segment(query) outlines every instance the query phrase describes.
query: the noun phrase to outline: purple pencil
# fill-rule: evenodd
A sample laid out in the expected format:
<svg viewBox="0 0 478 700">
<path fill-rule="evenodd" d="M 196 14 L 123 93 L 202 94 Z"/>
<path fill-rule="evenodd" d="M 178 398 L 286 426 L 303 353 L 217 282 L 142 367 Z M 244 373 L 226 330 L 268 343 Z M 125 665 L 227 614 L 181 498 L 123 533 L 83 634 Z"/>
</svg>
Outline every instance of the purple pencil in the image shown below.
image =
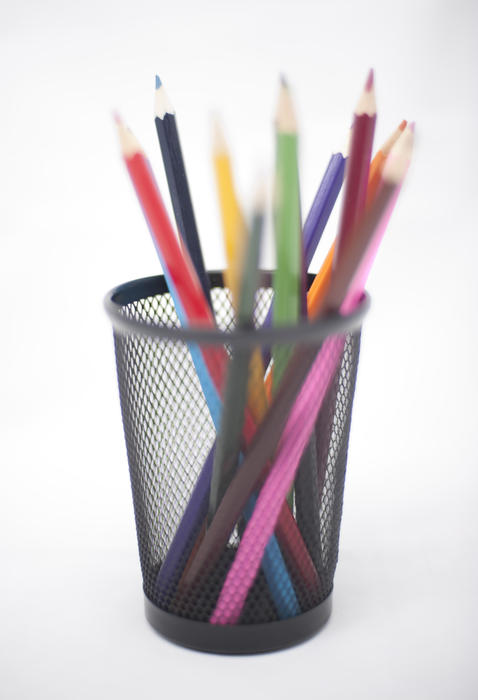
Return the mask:
<svg viewBox="0 0 478 700">
<path fill-rule="evenodd" d="M 192 494 L 165 558 L 158 572 L 155 583 L 155 600 L 167 605 L 168 601 L 174 594 L 176 585 L 192 549 L 201 526 L 208 512 L 210 486 L 212 475 L 215 448 L 214 444 L 208 455 L 199 476 Z"/>
</svg>

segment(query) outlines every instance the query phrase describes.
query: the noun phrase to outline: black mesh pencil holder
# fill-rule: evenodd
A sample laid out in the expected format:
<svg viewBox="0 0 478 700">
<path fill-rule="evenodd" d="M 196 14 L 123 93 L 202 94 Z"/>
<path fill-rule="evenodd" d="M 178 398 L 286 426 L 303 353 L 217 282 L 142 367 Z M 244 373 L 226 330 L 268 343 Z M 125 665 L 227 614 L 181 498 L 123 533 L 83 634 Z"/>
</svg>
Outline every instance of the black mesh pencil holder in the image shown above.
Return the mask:
<svg viewBox="0 0 478 700">
<path fill-rule="evenodd" d="M 287 647 L 314 634 L 328 620 L 337 557 L 350 424 L 359 353 L 361 323 L 370 303 L 366 294 L 352 315 L 330 314 L 316 322 L 281 328 L 261 328 L 273 298 L 270 273 L 262 273 L 253 316 L 256 329 L 235 328 L 229 290 L 224 288 L 222 273 L 209 273 L 217 329 L 181 327 L 163 276 L 152 277 L 121 285 L 108 294 L 104 303 L 113 325 L 121 408 L 129 463 L 147 619 L 164 636 L 184 646 L 220 653 L 255 653 Z M 241 418 L 229 422 L 238 440 L 221 440 L 220 422 L 222 401 Z M 234 385 L 229 374 L 232 363 L 243 380 Z"/>
</svg>

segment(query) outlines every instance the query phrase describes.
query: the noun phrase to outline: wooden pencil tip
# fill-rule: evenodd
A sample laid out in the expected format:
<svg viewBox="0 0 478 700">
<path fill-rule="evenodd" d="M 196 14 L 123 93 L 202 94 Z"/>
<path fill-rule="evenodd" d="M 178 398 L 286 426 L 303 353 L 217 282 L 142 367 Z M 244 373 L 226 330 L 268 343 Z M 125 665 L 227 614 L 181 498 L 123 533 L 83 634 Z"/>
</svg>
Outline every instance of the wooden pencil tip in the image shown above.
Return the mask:
<svg viewBox="0 0 478 700">
<path fill-rule="evenodd" d="M 374 70 L 370 68 L 364 88 L 361 94 L 355 110 L 355 115 L 360 116 L 358 115 L 366 114 L 369 116 L 374 116 L 376 112 L 375 92 L 374 85 Z"/>
<path fill-rule="evenodd" d="M 390 183 L 399 184 L 403 179 L 408 168 L 412 155 L 414 140 L 414 124 L 413 122 L 407 126 L 394 145 L 390 152 L 383 169 L 382 176 L 383 180 Z"/>
<path fill-rule="evenodd" d="M 172 106 L 169 99 L 161 80 L 157 74 L 155 77 L 155 116 L 160 119 L 164 119 L 166 114 L 175 114 L 174 108 Z"/>
<path fill-rule="evenodd" d="M 214 153 L 218 154 L 227 153 L 227 144 L 222 125 L 221 121 L 218 114 L 213 114 L 212 119 L 212 127 L 213 149 Z"/>
<path fill-rule="evenodd" d="M 365 90 L 369 92 L 372 88 L 374 84 L 374 72 L 373 68 L 371 68 L 368 74 L 367 79 L 365 85 Z"/>
<path fill-rule="evenodd" d="M 407 124 L 407 120 L 403 119 L 398 128 L 402 133 L 405 128 L 406 128 Z"/>
<path fill-rule="evenodd" d="M 296 133 L 297 127 L 295 115 L 291 96 L 288 84 L 281 80 L 276 116 L 276 128 L 278 132 L 287 133 Z"/>
<path fill-rule="evenodd" d="M 266 178 L 262 175 L 256 179 L 257 181 L 253 199 L 253 210 L 257 213 L 264 214 L 266 207 L 267 197 Z"/>
<path fill-rule="evenodd" d="M 125 157 L 131 157 L 137 153 L 143 153 L 140 145 L 136 138 L 128 127 L 124 123 L 118 113 L 114 111 L 113 115 L 118 131 L 118 135 L 122 152 Z"/>
</svg>

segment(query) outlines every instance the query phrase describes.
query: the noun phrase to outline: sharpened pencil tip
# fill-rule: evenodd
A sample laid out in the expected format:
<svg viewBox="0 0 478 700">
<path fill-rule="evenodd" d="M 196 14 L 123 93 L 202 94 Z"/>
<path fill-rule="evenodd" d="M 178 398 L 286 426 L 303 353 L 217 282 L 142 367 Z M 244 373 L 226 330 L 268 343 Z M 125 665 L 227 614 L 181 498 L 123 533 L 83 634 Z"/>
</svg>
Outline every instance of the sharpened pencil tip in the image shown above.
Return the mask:
<svg viewBox="0 0 478 700">
<path fill-rule="evenodd" d="M 212 116 L 212 127 L 213 149 L 214 153 L 219 154 L 223 153 L 227 153 L 227 145 L 221 121 L 219 116 L 216 112 Z"/>
<path fill-rule="evenodd" d="M 280 76 L 280 85 L 286 89 L 288 89 L 288 82 L 286 78 L 284 73 L 281 73 Z"/>
<path fill-rule="evenodd" d="M 253 202 L 253 210 L 263 215 L 266 207 L 267 195 L 266 181 L 265 177 L 261 174 L 257 179 L 256 188 L 254 193 Z"/>
<path fill-rule="evenodd" d="M 297 127 L 292 100 L 288 84 L 281 79 L 278 102 L 275 121 L 277 131 L 284 133 L 296 133 Z"/>
<path fill-rule="evenodd" d="M 408 122 L 404 118 L 400 124 L 398 128 L 402 133 L 405 128 L 406 128 Z"/>
<path fill-rule="evenodd" d="M 415 129 L 415 121 L 413 121 L 408 124 L 409 129 L 414 133 Z"/>
<path fill-rule="evenodd" d="M 371 68 L 368 74 L 367 79 L 365 85 L 365 90 L 369 92 L 372 88 L 374 83 L 374 72 L 373 68 Z"/>
<path fill-rule="evenodd" d="M 161 87 L 162 83 L 158 75 L 156 75 L 155 78 L 155 89 L 157 90 Z"/>
<path fill-rule="evenodd" d="M 122 151 L 124 156 L 128 158 L 137 153 L 142 153 L 141 147 L 137 140 L 129 128 L 124 123 L 118 113 L 119 112 L 114 112 L 114 118 L 117 128 Z"/>
</svg>

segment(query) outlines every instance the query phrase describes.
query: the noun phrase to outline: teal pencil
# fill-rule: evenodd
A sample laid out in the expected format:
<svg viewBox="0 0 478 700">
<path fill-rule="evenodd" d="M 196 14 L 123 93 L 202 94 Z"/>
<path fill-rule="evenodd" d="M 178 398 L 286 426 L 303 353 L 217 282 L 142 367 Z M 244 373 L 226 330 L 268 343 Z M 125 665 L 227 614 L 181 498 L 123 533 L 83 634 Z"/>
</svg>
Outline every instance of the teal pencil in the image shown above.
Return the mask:
<svg viewBox="0 0 478 700">
<path fill-rule="evenodd" d="M 223 406 L 213 465 L 208 516 L 208 525 L 212 520 L 219 503 L 237 468 L 241 449 L 241 438 L 247 397 L 249 368 L 253 348 L 237 349 L 228 366 L 224 394 Z M 255 297 L 258 281 L 258 265 L 264 218 L 264 197 L 261 195 L 255 205 L 254 210 L 251 231 L 244 260 L 237 315 L 238 326 L 244 328 L 253 328 L 253 313 Z"/>
</svg>

